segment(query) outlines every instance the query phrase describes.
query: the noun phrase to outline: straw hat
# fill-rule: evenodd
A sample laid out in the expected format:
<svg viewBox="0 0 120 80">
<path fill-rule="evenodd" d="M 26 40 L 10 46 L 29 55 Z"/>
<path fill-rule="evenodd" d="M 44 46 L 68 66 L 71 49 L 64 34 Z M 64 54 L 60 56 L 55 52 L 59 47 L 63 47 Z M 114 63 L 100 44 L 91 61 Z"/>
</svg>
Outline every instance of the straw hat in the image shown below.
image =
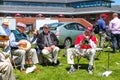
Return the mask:
<svg viewBox="0 0 120 80">
<path fill-rule="evenodd" d="M 9 25 L 9 19 L 3 19 L 2 22 L 2 24 L 7 25 Z"/>
</svg>

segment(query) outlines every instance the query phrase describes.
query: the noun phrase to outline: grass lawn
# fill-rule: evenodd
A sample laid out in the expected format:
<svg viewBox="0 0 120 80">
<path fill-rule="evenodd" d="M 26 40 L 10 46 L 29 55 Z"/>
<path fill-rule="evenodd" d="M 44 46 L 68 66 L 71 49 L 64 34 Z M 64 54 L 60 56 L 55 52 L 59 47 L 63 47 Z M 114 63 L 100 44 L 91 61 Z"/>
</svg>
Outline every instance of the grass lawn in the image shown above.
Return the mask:
<svg viewBox="0 0 120 80">
<path fill-rule="evenodd" d="M 94 71 L 92 75 L 88 74 L 87 70 L 88 64 L 88 60 L 86 58 L 82 58 L 80 61 L 80 65 L 81 65 L 80 69 L 78 70 L 76 66 L 76 72 L 69 74 L 67 72 L 70 67 L 67 63 L 67 58 L 62 56 L 62 54 L 66 51 L 63 49 L 61 49 L 59 54 L 59 58 L 61 65 L 60 65 L 56 67 L 51 66 L 47 66 L 37 65 L 37 66 L 40 70 L 40 72 L 34 72 L 27 74 L 22 74 L 19 70 L 15 70 L 14 68 L 14 71 L 15 75 L 19 76 L 19 79 L 16 80 L 120 80 L 119 73 L 120 75 L 120 52 L 117 52 L 117 54 L 113 54 L 106 49 L 100 54 L 101 55 L 97 57 L 99 58 L 95 60 L 95 67 Z M 99 74 L 105 72 L 108 68 L 108 53 L 110 53 L 110 60 L 109 69 L 112 70 L 112 74 L 111 74 L 107 77 L 103 76 L 99 76 Z M 76 60 L 75 58 L 75 63 L 77 63 Z M 98 55 L 98 51 L 96 54 Z M 113 49 L 109 50 L 112 51 L 112 50 Z"/>
</svg>

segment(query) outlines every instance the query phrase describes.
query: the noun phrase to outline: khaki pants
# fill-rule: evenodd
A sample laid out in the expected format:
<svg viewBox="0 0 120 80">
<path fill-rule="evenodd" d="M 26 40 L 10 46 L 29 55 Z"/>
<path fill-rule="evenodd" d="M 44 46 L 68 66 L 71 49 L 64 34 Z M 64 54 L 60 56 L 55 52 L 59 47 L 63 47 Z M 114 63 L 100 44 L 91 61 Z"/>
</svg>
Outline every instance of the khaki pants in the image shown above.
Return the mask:
<svg viewBox="0 0 120 80">
<path fill-rule="evenodd" d="M 30 49 L 29 51 L 21 50 L 23 49 L 18 49 L 16 50 L 12 53 L 13 55 L 21 57 L 22 61 L 22 62 L 20 63 L 24 65 L 25 63 L 25 59 L 30 56 L 31 56 L 33 64 L 39 63 L 38 60 L 37 54 L 35 49 Z"/>
<path fill-rule="evenodd" d="M 1 60 L 0 58 L 0 71 L 2 78 L 2 80 L 15 80 L 15 77 L 13 73 L 13 68 L 11 64 L 9 59 L 5 60 L 3 57 Z M 1 56 L 3 54 L 1 53 L 0 53 Z"/>
<path fill-rule="evenodd" d="M 107 36 L 105 32 L 101 32 L 103 33 L 99 33 L 100 39 L 99 47 L 101 48 L 105 48 L 104 47 L 105 40 Z"/>
<path fill-rule="evenodd" d="M 42 53 L 46 58 L 47 56 L 47 59 L 51 62 L 57 63 L 57 61 L 59 49 L 58 47 L 55 47 L 53 51 L 54 52 L 49 52 L 48 50 L 44 49 L 43 48 Z"/>
<path fill-rule="evenodd" d="M 89 60 L 89 65 L 93 65 L 94 61 L 95 53 L 96 53 L 95 49 L 79 49 L 81 50 L 73 48 L 69 48 L 68 50 L 67 48 L 67 60 L 68 64 L 74 64 L 74 56 L 84 56 L 88 58 L 89 58 L 90 62 Z"/>
</svg>

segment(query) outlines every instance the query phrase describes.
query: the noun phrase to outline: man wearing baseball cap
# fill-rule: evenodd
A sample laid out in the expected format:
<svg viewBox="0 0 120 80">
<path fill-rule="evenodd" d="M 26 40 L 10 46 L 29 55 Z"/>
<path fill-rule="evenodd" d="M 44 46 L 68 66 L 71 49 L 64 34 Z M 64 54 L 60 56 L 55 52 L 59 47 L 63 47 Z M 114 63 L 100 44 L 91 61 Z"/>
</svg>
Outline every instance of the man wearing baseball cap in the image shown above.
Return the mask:
<svg viewBox="0 0 120 80">
<path fill-rule="evenodd" d="M 104 47 L 104 43 L 106 36 L 106 24 L 105 20 L 107 19 L 107 14 L 101 14 L 100 20 L 99 18 L 97 21 L 97 23 L 99 28 L 99 32 L 100 40 L 99 47 L 102 48 Z"/>
<path fill-rule="evenodd" d="M 74 56 L 80 56 L 87 57 L 89 60 L 88 72 L 91 74 L 92 74 L 93 68 L 94 59 L 96 51 L 95 50 L 97 42 L 97 41 L 96 37 L 92 34 L 92 27 L 89 27 L 85 30 L 84 34 L 82 34 L 78 36 L 77 37 L 75 41 L 75 48 L 68 48 L 67 51 L 67 60 L 68 64 L 72 65 L 71 66 L 69 71 L 67 72 L 70 73 L 71 73 L 75 71 L 74 64 Z"/>
<path fill-rule="evenodd" d="M 102 19 L 103 18 L 107 18 L 107 14 L 101 14 Z"/>
<path fill-rule="evenodd" d="M 26 50 L 23 48 L 19 48 L 21 44 L 22 45 L 29 47 L 27 39 L 27 36 L 24 32 L 26 28 L 26 25 L 24 23 L 20 22 L 18 22 L 17 25 L 17 29 L 12 32 L 10 36 L 10 45 L 12 50 L 12 54 L 16 56 L 19 56 L 21 59 L 21 69 L 20 67 L 21 72 L 25 72 L 25 70 L 27 74 L 28 73 L 25 69 L 25 67 L 24 67 L 26 59 L 28 59 L 30 55 L 31 55 L 33 66 L 34 67 L 30 69 L 29 67 L 30 71 L 29 69 L 30 72 L 33 71 L 34 68 L 35 70 L 36 66 L 34 65 L 38 63 L 38 59 L 37 54 L 35 49 L 31 48 L 27 50 Z M 25 40 L 23 41 L 22 41 L 20 40 Z M 23 42 L 25 41 L 26 41 L 27 42 Z"/>
</svg>

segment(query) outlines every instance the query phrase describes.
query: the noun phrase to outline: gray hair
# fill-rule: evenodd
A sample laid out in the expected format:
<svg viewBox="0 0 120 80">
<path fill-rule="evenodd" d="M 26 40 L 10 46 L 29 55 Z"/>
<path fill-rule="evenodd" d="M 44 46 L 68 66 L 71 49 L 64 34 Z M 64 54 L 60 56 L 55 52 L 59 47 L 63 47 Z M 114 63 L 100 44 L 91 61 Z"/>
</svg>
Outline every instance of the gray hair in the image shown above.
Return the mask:
<svg viewBox="0 0 120 80">
<path fill-rule="evenodd" d="M 44 28 L 49 28 L 49 25 L 48 24 L 44 24 L 43 27 Z"/>
<path fill-rule="evenodd" d="M 118 14 L 117 13 L 113 13 L 113 16 L 118 16 Z"/>
</svg>

